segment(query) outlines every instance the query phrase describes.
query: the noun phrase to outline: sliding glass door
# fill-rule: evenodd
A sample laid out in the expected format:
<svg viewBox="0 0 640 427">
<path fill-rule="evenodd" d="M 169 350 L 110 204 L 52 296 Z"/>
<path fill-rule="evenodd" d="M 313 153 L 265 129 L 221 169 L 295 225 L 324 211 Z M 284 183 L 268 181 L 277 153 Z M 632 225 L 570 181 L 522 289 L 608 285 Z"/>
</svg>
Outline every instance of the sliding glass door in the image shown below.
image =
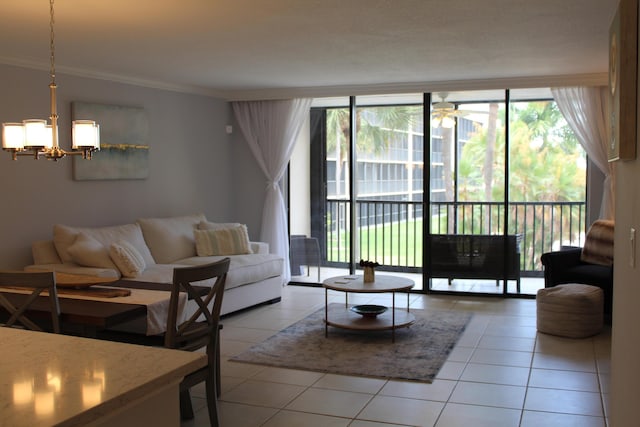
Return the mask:
<svg viewBox="0 0 640 427">
<path fill-rule="evenodd" d="M 505 250 L 505 146 L 507 142 L 505 136 L 504 91 L 483 91 L 479 92 L 458 92 L 433 94 L 432 103 L 431 166 L 430 192 L 431 234 L 429 238 L 429 270 L 427 274 L 432 277 L 430 290 L 457 291 L 479 293 L 503 293 L 505 280 L 504 262 Z"/>
<path fill-rule="evenodd" d="M 292 281 L 318 283 L 330 276 L 359 273 L 359 260 L 379 262 L 383 274 L 409 275 L 416 284 L 416 291 L 512 295 L 521 294 L 534 295 L 543 284 L 539 257 L 545 252 L 567 244 L 578 245 L 585 229 L 585 156 L 575 137 L 559 113 L 548 89 L 521 89 L 327 98 L 315 101 L 311 112 L 306 154 L 291 161 L 291 191 Z"/>
<path fill-rule="evenodd" d="M 360 96 L 355 98 L 355 121 L 357 128 L 354 147 L 355 152 L 354 185 L 355 220 L 354 237 L 356 269 L 360 260 L 371 261 L 381 264 L 379 268 L 387 274 L 408 275 L 414 280 L 417 289 L 422 289 L 422 254 L 423 224 L 424 142 L 422 93 L 390 96 Z"/>
</svg>

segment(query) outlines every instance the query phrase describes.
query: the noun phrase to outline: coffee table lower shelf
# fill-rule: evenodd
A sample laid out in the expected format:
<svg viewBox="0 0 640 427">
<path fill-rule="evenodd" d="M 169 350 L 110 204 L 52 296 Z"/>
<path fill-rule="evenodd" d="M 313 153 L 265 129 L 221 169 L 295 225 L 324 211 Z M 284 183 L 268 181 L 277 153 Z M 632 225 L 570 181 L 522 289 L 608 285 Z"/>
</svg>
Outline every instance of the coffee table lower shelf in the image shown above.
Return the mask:
<svg viewBox="0 0 640 427">
<path fill-rule="evenodd" d="M 415 322 L 415 316 L 405 309 L 394 309 L 390 308 L 383 313 L 375 317 L 369 317 L 358 314 L 345 307 L 339 308 L 330 308 L 325 319 L 325 335 L 328 336 L 328 326 L 331 326 L 346 329 L 367 331 L 394 330 L 400 328 L 409 326 Z"/>
</svg>

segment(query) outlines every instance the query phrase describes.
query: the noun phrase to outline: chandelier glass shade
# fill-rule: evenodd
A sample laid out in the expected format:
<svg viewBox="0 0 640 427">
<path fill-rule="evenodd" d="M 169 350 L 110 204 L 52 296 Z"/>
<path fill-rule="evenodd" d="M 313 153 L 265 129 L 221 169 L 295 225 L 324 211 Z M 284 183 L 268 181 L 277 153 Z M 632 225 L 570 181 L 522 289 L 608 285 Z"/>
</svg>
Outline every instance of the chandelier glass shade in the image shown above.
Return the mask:
<svg viewBox="0 0 640 427">
<path fill-rule="evenodd" d="M 100 149 L 100 134 L 99 125 L 91 120 L 76 120 L 72 122 L 72 142 L 70 152 L 59 147 L 58 130 L 58 121 L 56 93 L 57 87 L 55 80 L 55 53 L 54 16 L 54 0 L 50 0 L 50 75 L 51 81 L 49 85 L 50 91 L 50 123 L 41 119 L 28 119 L 21 122 L 13 122 L 3 123 L 2 136 L 2 149 L 11 153 L 13 160 L 17 160 L 17 156 L 31 156 L 38 160 L 41 156 L 55 161 L 67 155 L 81 155 L 86 159 L 90 159 L 93 152 Z"/>
</svg>

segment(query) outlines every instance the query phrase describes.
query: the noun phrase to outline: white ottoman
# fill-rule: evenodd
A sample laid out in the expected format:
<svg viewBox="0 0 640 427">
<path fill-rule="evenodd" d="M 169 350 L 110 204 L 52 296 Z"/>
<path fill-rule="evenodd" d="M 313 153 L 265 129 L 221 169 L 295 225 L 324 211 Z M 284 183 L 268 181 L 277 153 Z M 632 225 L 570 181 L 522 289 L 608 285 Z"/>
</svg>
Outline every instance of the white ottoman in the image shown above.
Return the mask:
<svg viewBox="0 0 640 427">
<path fill-rule="evenodd" d="M 603 291 L 599 287 L 581 284 L 564 284 L 538 290 L 536 299 L 537 317 L 537 330 L 544 333 L 571 338 L 583 338 L 598 334 L 603 328 L 603 302 L 604 298 Z"/>
</svg>

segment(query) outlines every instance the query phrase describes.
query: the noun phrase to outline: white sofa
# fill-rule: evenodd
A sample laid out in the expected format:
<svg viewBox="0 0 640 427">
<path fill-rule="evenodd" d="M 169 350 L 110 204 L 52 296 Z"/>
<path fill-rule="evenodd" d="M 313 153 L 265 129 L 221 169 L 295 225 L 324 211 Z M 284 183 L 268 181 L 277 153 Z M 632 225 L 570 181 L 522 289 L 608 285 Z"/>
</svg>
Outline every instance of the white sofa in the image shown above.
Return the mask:
<svg viewBox="0 0 640 427">
<path fill-rule="evenodd" d="M 37 241 L 32 244 L 34 263 L 26 267 L 27 272 L 41 270 L 106 277 L 113 277 L 131 280 L 166 283 L 172 282 L 173 268 L 210 263 L 228 256 L 231 260 L 226 285 L 221 314 L 227 314 L 263 303 L 280 301 L 283 282 L 283 261 L 281 257 L 269 253 L 268 243 L 246 241 L 252 253 L 228 255 L 198 256 L 195 235 L 196 230 L 237 228 L 241 224 L 229 223 L 210 223 L 203 214 L 185 216 L 164 218 L 141 218 L 134 223 L 108 227 L 84 228 L 57 225 L 53 226 L 53 240 Z M 114 248 L 124 248 L 133 252 L 132 256 L 122 259 L 114 255 Z"/>
</svg>

